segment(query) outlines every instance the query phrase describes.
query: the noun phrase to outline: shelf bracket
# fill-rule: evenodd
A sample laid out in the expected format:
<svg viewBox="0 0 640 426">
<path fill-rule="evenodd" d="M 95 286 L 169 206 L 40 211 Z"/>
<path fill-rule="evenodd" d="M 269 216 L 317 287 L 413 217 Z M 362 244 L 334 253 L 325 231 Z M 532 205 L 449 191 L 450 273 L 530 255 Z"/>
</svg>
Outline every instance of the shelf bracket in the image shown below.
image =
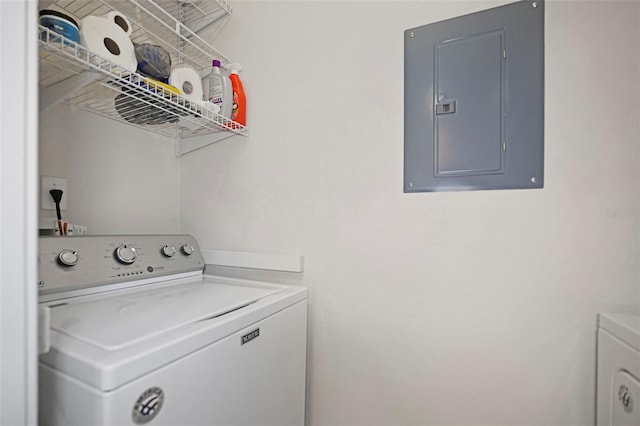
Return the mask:
<svg viewBox="0 0 640 426">
<path fill-rule="evenodd" d="M 236 135 L 237 133 L 226 131 L 216 133 L 203 137 L 195 137 L 184 139 L 180 139 L 176 141 L 176 156 L 181 156 L 185 154 L 196 150 L 214 143 L 216 143 Z"/>
<path fill-rule="evenodd" d="M 39 107 L 40 112 L 44 112 L 61 102 L 73 94 L 95 81 L 101 74 L 95 71 L 84 71 L 40 90 Z"/>
</svg>

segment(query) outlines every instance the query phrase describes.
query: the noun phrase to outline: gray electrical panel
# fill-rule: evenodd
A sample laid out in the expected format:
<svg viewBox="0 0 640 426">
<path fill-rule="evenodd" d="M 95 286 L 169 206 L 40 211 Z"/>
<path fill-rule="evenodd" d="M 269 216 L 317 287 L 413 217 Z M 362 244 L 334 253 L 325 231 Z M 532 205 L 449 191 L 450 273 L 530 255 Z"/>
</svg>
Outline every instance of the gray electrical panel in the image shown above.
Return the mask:
<svg viewBox="0 0 640 426">
<path fill-rule="evenodd" d="M 543 188 L 544 138 L 544 2 L 523 1 L 423 26 L 405 31 L 405 113 L 404 192 L 534 188 Z"/>
</svg>

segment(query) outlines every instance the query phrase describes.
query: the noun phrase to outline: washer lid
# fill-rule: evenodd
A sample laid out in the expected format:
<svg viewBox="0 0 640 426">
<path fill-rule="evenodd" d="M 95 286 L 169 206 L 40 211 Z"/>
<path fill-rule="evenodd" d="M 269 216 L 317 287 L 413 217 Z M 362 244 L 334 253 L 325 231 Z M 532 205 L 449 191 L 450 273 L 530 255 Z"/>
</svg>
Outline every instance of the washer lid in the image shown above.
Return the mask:
<svg viewBox="0 0 640 426">
<path fill-rule="evenodd" d="M 183 284 L 132 292 L 96 299 L 67 304 L 52 306 L 51 319 L 51 328 L 59 332 L 109 351 L 120 350 L 144 340 L 191 323 L 220 316 L 248 305 L 262 298 L 279 291 L 279 289 L 244 286 L 235 286 L 218 283 L 214 285 L 201 281 L 191 284 Z"/>
<path fill-rule="evenodd" d="M 617 314 L 599 313 L 599 327 L 604 329 L 629 345 L 640 351 L 640 315 L 628 314 Z"/>
</svg>

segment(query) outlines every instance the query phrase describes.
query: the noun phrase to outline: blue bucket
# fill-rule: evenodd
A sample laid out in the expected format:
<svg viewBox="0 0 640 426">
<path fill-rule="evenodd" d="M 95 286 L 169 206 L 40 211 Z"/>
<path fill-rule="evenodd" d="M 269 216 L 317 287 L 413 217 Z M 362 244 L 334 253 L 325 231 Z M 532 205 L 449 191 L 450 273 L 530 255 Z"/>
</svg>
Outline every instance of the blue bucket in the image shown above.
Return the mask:
<svg viewBox="0 0 640 426">
<path fill-rule="evenodd" d="M 59 34 L 68 39 L 77 43 L 80 43 L 80 34 L 77 22 L 69 16 L 55 10 L 43 10 L 39 12 L 40 18 L 40 25 L 48 28 L 51 32 Z M 49 42 L 63 42 L 63 39 L 50 35 Z M 42 32 L 40 36 L 41 40 L 46 40 L 46 32 Z M 71 43 L 65 42 L 68 46 Z"/>
</svg>

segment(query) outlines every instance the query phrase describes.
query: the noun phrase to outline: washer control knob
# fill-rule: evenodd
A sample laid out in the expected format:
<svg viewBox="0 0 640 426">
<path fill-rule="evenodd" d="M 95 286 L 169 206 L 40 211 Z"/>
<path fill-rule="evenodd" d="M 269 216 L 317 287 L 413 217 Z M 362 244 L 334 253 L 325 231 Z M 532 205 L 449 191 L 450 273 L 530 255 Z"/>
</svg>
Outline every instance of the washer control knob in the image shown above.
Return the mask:
<svg viewBox="0 0 640 426">
<path fill-rule="evenodd" d="M 173 257 L 176 253 L 176 248 L 172 245 L 164 245 L 161 250 L 162 255 L 163 255 L 166 257 Z"/>
<path fill-rule="evenodd" d="M 194 253 L 195 249 L 194 246 L 189 243 L 187 243 L 183 245 L 181 249 L 182 249 L 183 254 L 189 256 Z"/>
<path fill-rule="evenodd" d="M 137 258 L 137 253 L 135 248 L 125 244 L 120 246 L 115 250 L 114 255 L 117 261 L 122 264 L 128 265 L 134 263 Z"/>
<path fill-rule="evenodd" d="M 57 257 L 58 263 L 64 266 L 73 266 L 77 264 L 79 260 L 79 257 L 77 252 L 73 250 L 69 250 L 65 249 L 60 252 Z"/>
</svg>

